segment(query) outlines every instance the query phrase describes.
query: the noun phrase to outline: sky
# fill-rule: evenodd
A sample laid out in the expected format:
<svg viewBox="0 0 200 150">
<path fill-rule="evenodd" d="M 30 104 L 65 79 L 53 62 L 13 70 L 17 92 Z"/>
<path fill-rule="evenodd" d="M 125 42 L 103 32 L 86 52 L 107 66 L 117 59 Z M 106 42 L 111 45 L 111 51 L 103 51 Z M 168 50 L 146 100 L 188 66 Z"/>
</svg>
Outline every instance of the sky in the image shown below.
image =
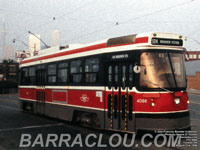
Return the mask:
<svg viewBox="0 0 200 150">
<path fill-rule="evenodd" d="M 137 33 L 150 32 L 166 32 L 182 34 L 183 36 L 187 37 L 186 46 L 187 50 L 200 50 L 200 0 L 0 0 L 0 33 L 2 30 L 2 22 L 4 17 L 6 28 L 6 45 L 11 45 L 17 50 L 28 49 L 21 41 L 28 43 L 28 30 L 36 34 L 40 34 L 41 38 L 47 45 L 51 45 L 51 34 L 52 30 L 59 30 L 61 35 L 61 45 L 66 45 L 70 43 L 88 43 L 113 37 L 123 36 Z M 13 43 L 13 39 L 17 39 L 15 43 Z M 2 42 L 2 35 L 1 37 L 0 36 Z M 2 45 L 1 41 L 0 45 Z"/>
</svg>

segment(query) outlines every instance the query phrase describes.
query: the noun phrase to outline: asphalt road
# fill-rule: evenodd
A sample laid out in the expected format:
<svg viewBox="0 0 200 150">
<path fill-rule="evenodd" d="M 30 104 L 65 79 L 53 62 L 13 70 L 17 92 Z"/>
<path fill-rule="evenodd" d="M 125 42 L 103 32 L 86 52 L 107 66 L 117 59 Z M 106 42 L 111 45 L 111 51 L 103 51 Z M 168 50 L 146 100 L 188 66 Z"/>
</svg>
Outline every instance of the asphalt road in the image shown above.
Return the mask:
<svg viewBox="0 0 200 150">
<path fill-rule="evenodd" d="M 154 140 L 148 139 L 145 143 L 153 143 L 150 147 L 144 148 L 141 144 L 141 138 L 148 133 L 141 133 L 136 137 L 134 145 L 130 147 L 125 147 L 123 142 L 117 144 L 120 138 L 119 136 L 123 137 L 126 135 L 119 133 L 98 130 L 74 125 L 68 122 L 65 122 L 58 120 L 32 114 L 26 113 L 21 112 L 18 107 L 17 95 L 0 95 L 0 150 L 8 150 L 6 149 L 15 150 L 13 149 L 21 150 L 25 149 L 29 150 L 40 149 L 78 149 L 126 149 L 130 149 L 139 150 L 143 149 L 154 150 L 156 149 L 169 150 L 173 149 L 178 150 L 200 150 L 200 147 L 195 146 L 189 147 L 175 147 L 175 148 L 164 146 L 161 148 L 156 147 Z M 189 94 L 190 101 L 189 108 L 190 109 L 192 130 L 200 134 L 200 95 Z M 59 141 L 62 137 L 70 139 L 68 143 L 64 143 L 64 142 L 59 145 Z M 54 139 L 58 138 L 59 139 L 51 143 L 46 143 L 48 135 L 50 139 Z M 126 143 L 131 143 L 132 139 L 132 135 L 128 135 L 128 139 Z M 24 135 L 25 139 L 30 138 L 29 142 L 20 140 Z M 25 148 L 19 147 L 21 143 Z M 113 144 L 116 148 L 111 147 L 113 142 Z M 115 135 L 117 137 L 111 139 Z M 88 143 L 91 147 L 91 148 L 88 147 Z M 112 139 L 111 142 L 108 140 Z M 84 141 L 89 141 L 87 143 Z"/>
</svg>

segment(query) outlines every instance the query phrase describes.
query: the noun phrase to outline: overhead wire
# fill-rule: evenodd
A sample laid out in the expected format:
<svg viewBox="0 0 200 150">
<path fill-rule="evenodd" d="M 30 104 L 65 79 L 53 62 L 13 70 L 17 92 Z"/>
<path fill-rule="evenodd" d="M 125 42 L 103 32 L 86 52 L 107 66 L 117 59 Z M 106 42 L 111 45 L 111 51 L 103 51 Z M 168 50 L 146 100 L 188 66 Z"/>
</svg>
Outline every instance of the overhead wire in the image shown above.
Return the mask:
<svg viewBox="0 0 200 150">
<path fill-rule="evenodd" d="M 39 15 L 30 13 L 30 12 L 16 11 L 4 9 L 0 8 L 0 11 L 2 11 L 10 13 L 14 13 L 17 14 L 15 13 L 21 14 L 25 14 L 26 15 L 39 17 L 52 18 L 49 16 L 39 14 L 41 15 Z"/>
<path fill-rule="evenodd" d="M 93 0 L 93 1 L 85 4 L 79 7 L 78 7 L 71 11 L 65 14 L 58 16 L 60 17 L 55 17 L 55 19 L 61 19 L 67 16 L 68 15 L 73 13 L 77 11 L 90 5 L 96 2 L 96 0 Z"/>
<path fill-rule="evenodd" d="M 85 34 L 81 36 L 78 36 L 78 38 L 88 36 L 101 31 L 108 29 L 113 28 L 122 24 L 126 24 L 130 22 L 134 21 L 138 19 L 153 15 L 153 14 L 162 12 L 175 8 L 185 5 L 193 1 L 194 0 L 190 0 L 190 1 L 185 2 L 162 9 L 158 10 L 148 13 L 144 14 L 144 15 L 132 18 L 125 21 L 119 22 L 121 21 L 111 22 L 114 24 L 105 28 L 101 28 Z M 44 16 L 40 15 L 40 17 L 43 17 L 50 18 L 50 21 L 43 23 L 31 29 L 32 30 L 39 28 L 40 28 L 49 24 L 53 22 L 51 21 L 55 21 L 61 19 L 67 19 L 66 16 L 75 12 L 92 4 L 97 1 L 94 1 L 87 3 L 67 13 L 68 14 L 60 15 L 59 17 L 53 16 Z M 9 11 L 8 9 L 8 12 L 13 12 L 11 13 L 17 12 L 15 13 L 20 13 L 37 17 L 38 15 L 33 14 L 31 13 L 25 12 L 13 11 Z M 84 21 L 89 22 L 89 20 L 81 20 Z M 0 10 L 4 11 L 2 10 L 7 11 L 4 9 L 0 9 Z M 77 20 L 75 19 L 70 19 L 73 20 Z M 80 21 L 78 18 L 77 21 Z M 76 38 L 71 39 L 73 40 Z M 70 20 L 69 18 L 68 20 Z"/>
<path fill-rule="evenodd" d="M 179 7 L 185 5 L 194 1 L 195 0 L 190 0 L 182 3 L 178 3 L 180 4 L 175 5 L 162 9 L 157 10 L 149 13 L 147 13 L 141 16 L 135 17 L 125 21 L 119 22 L 120 21 L 115 22 L 115 24 L 106 28 L 98 29 L 94 31 L 87 33 L 89 34 L 85 34 L 83 35 L 78 37 L 78 38 L 88 36 L 98 32 L 104 30 L 108 29 L 113 28 L 122 24 L 126 24 L 128 23 L 136 20 L 142 18 L 153 15 L 153 14 L 162 12 L 167 11 L 171 9 Z M 74 41 L 74 38 L 73 39 Z"/>
<path fill-rule="evenodd" d="M 200 28 L 188 34 L 187 37 L 188 37 L 199 32 L 200 30 Z"/>
<path fill-rule="evenodd" d="M 96 2 L 97 1 L 92 1 L 92 2 L 85 4 L 75 9 L 70 12 L 69 12 L 66 14 L 58 16 L 60 17 L 52 16 L 36 15 L 28 12 L 14 11 L 4 9 L 0 9 L 0 11 L 6 11 L 12 13 L 19 13 L 33 16 L 38 17 L 38 16 L 43 17 L 50 18 L 51 20 L 47 22 L 40 24 L 37 26 L 31 29 L 32 30 L 45 26 L 49 24 L 53 21 L 54 21 L 65 18 L 66 16 L 77 11 L 90 5 Z M 15 38 L 19 38 L 20 37 L 23 32 L 27 32 L 29 31 L 24 31 L 21 33 L 19 34 L 21 35 L 19 35 Z M 71 20 L 73 20 L 72 18 Z"/>
<path fill-rule="evenodd" d="M 195 0 L 190 0 L 182 3 L 180 3 L 176 5 L 171 6 L 166 8 L 153 11 L 154 12 L 147 13 L 141 16 L 135 17 L 125 21 L 121 22 L 119 22 L 119 24 L 123 24 L 131 22 L 137 19 L 143 18 L 149 16 L 153 15 L 153 14 L 162 12 L 167 11 L 171 9 L 185 5 L 194 1 Z"/>
<path fill-rule="evenodd" d="M 28 33 L 29 29 L 30 30 L 32 31 L 39 28 L 44 27 L 44 25 L 47 25 L 53 22 L 51 21 L 47 20 L 49 21 L 43 22 L 45 23 L 40 24 L 37 26 L 30 29 L 31 28 L 27 29 L 29 28 L 25 27 L 24 26 L 25 30 L 18 34 L 15 38 L 17 39 L 22 36 L 23 33 Z"/>
</svg>

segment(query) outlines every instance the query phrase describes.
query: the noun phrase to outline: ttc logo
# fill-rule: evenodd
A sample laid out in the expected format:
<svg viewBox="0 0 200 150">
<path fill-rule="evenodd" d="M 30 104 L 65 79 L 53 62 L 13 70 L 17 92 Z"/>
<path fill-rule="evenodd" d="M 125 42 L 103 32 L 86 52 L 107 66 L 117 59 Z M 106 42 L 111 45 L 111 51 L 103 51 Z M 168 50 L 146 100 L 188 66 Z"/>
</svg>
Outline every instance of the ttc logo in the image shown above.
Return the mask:
<svg viewBox="0 0 200 150">
<path fill-rule="evenodd" d="M 84 102 L 84 103 L 89 101 L 89 96 L 88 98 L 86 94 L 83 94 L 81 98 L 80 96 L 80 100 Z"/>
</svg>

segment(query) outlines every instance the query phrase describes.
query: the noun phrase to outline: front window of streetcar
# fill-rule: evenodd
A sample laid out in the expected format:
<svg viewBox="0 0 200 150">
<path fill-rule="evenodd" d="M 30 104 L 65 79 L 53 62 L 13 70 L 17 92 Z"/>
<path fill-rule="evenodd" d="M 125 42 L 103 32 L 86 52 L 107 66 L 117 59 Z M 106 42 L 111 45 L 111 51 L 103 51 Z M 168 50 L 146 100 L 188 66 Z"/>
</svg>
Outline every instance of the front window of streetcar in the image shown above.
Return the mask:
<svg viewBox="0 0 200 150">
<path fill-rule="evenodd" d="M 185 70 L 184 66 L 183 55 L 182 53 L 162 52 L 142 52 L 140 58 L 140 65 L 141 67 L 140 78 L 139 82 L 140 88 L 149 89 L 175 89 L 186 88 L 186 81 Z"/>
</svg>

